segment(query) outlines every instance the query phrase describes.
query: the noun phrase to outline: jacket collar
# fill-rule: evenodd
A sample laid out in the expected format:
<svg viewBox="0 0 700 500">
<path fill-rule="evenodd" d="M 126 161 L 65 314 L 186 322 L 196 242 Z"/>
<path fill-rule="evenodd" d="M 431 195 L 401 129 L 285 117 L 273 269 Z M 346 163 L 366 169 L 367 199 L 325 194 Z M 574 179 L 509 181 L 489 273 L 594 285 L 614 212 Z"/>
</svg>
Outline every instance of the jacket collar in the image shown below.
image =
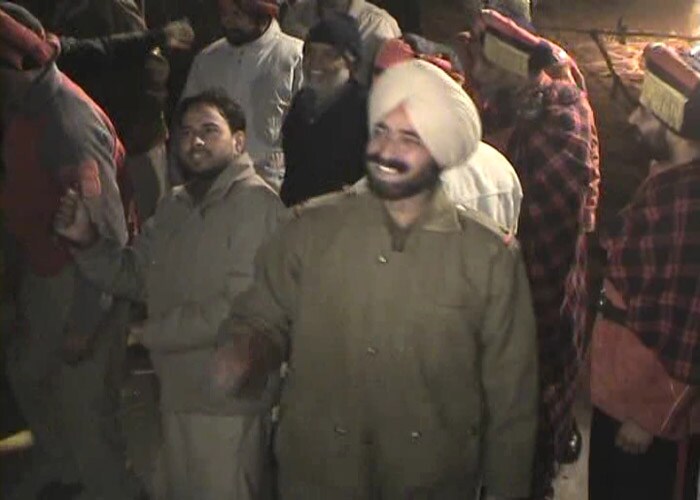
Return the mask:
<svg viewBox="0 0 700 500">
<path fill-rule="evenodd" d="M 234 160 L 231 163 L 216 179 L 207 193 L 199 206 L 200 209 L 204 209 L 219 201 L 231 190 L 232 186 L 238 182 L 256 175 L 251 158 L 248 153 L 244 153 Z M 184 185 L 175 188 L 174 193 L 175 199 L 192 205 L 192 199 Z"/>
<path fill-rule="evenodd" d="M 411 229 L 411 231 L 417 229 L 432 232 L 457 232 L 463 230 L 459 221 L 458 210 L 457 206 L 449 199 L 441 183 L 435 190 L 425 210 Z M 378 218 L 374 216 L 374 220 L 380 220 L 384 224 L 388 224 L 390 220 L 382 201 L 371 193 L 368 194 L 377 208 L 386 216 Z"/>
</svg>

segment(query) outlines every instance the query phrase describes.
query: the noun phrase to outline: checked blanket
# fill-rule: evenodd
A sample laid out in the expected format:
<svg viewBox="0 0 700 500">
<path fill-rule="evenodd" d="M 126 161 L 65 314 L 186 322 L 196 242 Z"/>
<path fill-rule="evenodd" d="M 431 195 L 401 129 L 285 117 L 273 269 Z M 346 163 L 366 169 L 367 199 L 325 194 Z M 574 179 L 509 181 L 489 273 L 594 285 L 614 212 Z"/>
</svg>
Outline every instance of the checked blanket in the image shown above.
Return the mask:
<svg viewBox="0 0 700 500">
<path fill-rule="evenodd" d="M 575 331 L 585 328 L 585 309 L 587 305 L 585 235 L 594 225 L 594 215 L 598 197 L 599 167 L 598 143 L 593 114 L 585 94 L 571 82 L 554 81 L 537 87 L 532 94 L 535 105 L 530 105 L 528 114 L 520 116 L 508 146 L 508 155 L 519 176 L 524 193 L 519 224 L 519 238 L 529 277 L 537 322 L 542 388 L 542 413 L 538 462 L 546 469 L 535 473 L 535 496 L 544 497 L 537 490 L 547 488 L 553 475 L 554 463 L 565 451 L 573 424 L 572 408 L 575 395 L 580 362 L 574 340 Z"/>
<path fill-rule="evenodd" d="M 700 159 L 690 163 L 669 168 L 649 176 L 617 218 L 602 243 L 608 255 L 607 277 L 621 293 L 627 306 L 627 325 L 645 345 L 656 352 L 670 376 L 690 385 L 700 385 Z"/>
</svg>

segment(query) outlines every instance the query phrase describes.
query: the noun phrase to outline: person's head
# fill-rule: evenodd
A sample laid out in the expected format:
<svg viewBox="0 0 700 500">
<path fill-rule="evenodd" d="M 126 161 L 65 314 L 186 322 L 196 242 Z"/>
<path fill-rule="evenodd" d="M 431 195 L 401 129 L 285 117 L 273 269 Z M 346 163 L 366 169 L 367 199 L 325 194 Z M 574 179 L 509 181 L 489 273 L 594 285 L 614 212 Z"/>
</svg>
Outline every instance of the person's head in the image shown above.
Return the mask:
<svg viewBox="0 0 700 500">
<path fill-rule="evenodd" d="M 650 159 L 659 162 L 667 162 L 688 149 L 696 150 L 700 149 L 700 74 L 674 50 L 662 44 L 650 44 L 644 51 L 645 72 L 639 107 L 631 114 L 628 120 L 634 131 L 641 150 L 645 152 Z"/>
<path fill-rule="evenodd" d="M 179 106 L 176 117 L 178 157 L 187 173 L 194 175 L 220 171 L 245 152 L 246 128 L 246 119 L 242 108 L 234 101 L 218 90 L 208 90 L 196 95 L 183 99 Z"/>
<path fill-rule="evenodd" d="M 416 58 L 416 54 L 412 47 L 405 41 L 400 38 L 392 38 L 384 41 L 380 46 L 375 56 L 373 68 L 373 82 L 377 80 L 387 69 L 401 63 L 409 61 Z"/>
<path fill-rule="evenodd" d="M 38 19 L 21 6 L 7 2 L 0 2 L 0 100 L 3 108 L 7 104 L 21 100 L 27 91 L 55 59 L 58 54 L 60 45 L 56 37 L 50 34 L 46 33 Z"/>
<path fill-rule="evenodd" d="M 481 123 L 475 106 L 464 90 L 444 72 L 430 63 L 419 60 L 412 60 L 389 68 L 376 81 L 371 90 L 369 100 L 369 120 L 370 136 L 367 148 L 367 170 L 369 186 L 378 197 L 387 200 L 400 200 L 433 190 L 439 180 L 440 170 L 463 164 L 475 150 L 481 138 Z"/>
<path fill-rule="evenodd" d="M 218 0 L 219 11 L 226 38 L 232 45 L 241 45 L 252 41 L 260 37 L 270 25 L 271 19 L 277 16 L 279 12 L 278 2 L 274 0 Z"/>
<path fill-rule="evenodd" d="M 415 59 L 420 59 L 433 64 L 444 71 L 454 80 L 460 85 L 463 85 L 465 80 L 463 75 L 454 68 L 453 64 L 448 55 L 440 53 L 423 53 L 419 51 L 417 47 L 412 46 L 409 41 L 402 38 L 386 39 L 380 46 L 375 56 L 373 67 L 373 83 L 385 71 L 389 68 L 398 64 Z M 415 35 L 409 35 L 405 37 L 419 38 Z"/>
<path fill-rule="evenodd" d="M 322 18 L 331 14 L 346 14 L 349 12 L 352 0 L 317 0 L 318 15 Z"/>
<path fill-rule="evenodd" d="M 463 52 L 467 55 L 465 70 L 478 89 L 481 95 L 487 100 L 505 92 L 518 93 L 524 88 L 545 78 L 544 69 L 557 62 L 556 61 L 551 45 L 544 40 L 520 26 L 511 19 L 498 12 L 486 9 L 482 11 L 468 37 L 463 37 L 467 46 Z"/>
<path fill-rule="evenodd" d="M 361 57 L 361 40 L 356 20 L 347 15 L 339 14 L 333 14 L 323 19 L 312 28 L 307 35 L 304 45 L 303 69 L 304 75 L 304 85 L 323 95 L 329 94 L 340 87 L 353 77 Z"/>
</svg>

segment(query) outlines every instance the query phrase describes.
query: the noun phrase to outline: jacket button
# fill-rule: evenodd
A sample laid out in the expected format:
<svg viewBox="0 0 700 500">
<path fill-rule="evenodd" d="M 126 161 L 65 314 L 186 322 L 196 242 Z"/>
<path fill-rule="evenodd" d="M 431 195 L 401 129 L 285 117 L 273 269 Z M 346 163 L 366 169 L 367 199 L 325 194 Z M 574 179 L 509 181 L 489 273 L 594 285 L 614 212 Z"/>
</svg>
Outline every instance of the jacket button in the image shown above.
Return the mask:
<svg viewBox="0 0 700 500">
<path fill-rule="evenodd" d="M 470 426 L 467 430 L 468 435 L 472 437 L 474 437 L 478 435 L 478 428 L 475 426 Z"/>
<path fill-rule="evenodd" d="M 420 439 L 422 435 L 421 434 L 419 431 L 414 431 L 412 432 L 411 433 L 411 439 L 414 441 L 416 441 Z"/>
<path fill-rule="evenodd" d="M 385 264 L 388 262 L 387 258 L 383 255 L 380 254 L 377 259 L 379 263 L 384 264 Z"/>
<path fill-rule="evenodd" d="M 378 352 L 376 349 L 370 346 L 371 347 L 367 347 L 366 351 L 368 355 L 373 356 L 375 356 Z"/>
<path fill-rule="evenodd" d="M 334 428 L 334 432 L 340 436 L 344 436 L 348 433 L 347 429 L 344 428 L 339 426 L 335 426 Z"/>
</svg>

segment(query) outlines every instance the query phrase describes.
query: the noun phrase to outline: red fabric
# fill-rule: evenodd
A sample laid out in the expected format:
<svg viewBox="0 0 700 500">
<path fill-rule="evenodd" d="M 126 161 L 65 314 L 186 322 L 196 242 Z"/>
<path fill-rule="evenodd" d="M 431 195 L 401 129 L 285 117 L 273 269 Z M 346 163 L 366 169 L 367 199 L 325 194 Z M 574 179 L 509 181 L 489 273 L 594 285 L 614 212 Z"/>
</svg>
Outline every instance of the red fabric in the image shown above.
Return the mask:
<svg viewBox="0 0 700 500">
<path fill-rule="evenodd" d="M 700 401 L 694 401 L 692 387 L 673 379 L 666 373 L 655 352 L 642 344 L 634 332 L 623 326 L 599 316 L 593 329 L 591 353 L 591 391 L 592 403 L 609 415 L 620 421 L 631 419 L 656 436 L 668 439 L 681 440 L 700 429 Z M 618 309 L 625 309 L 625 304 L 619 293 L 610 282 L 606 280 L 605 287 L 607 299 Z"/>
<path fill-rule="evenodd" d="M 504 15 L 494 10 L 488 9 L 481 10 L 481 18 L 486 29 L 505 41 L 513 43 L 520 48 L 527 50 L 533 50 L 541 43 L 541 39 L 536 35 L 528 31 L 521 27 L 511 19 Z"/>
<path fill-rule="evenodd" d="M 688 164 L 670 168 L 649 176 L 612 226 L 607 236 L 601 241 L 608 254 L 607 277 L 620 292 L 627 306 L 627 326 L 636 333 L 644 344 L 655 351 L 671 376 L 685 383 L 700 385 L 700 160 Z"/>
<path fill-rule="evenodd" d="M 17 144 L 19 147 L 7 148 L 5 157 L 6 167 L 5 187 L 2 201 L 8 229 L 22 245 L 29 266 L 39 275 L 56 275 L 71 259 L 69 252 L 52 233 L 53 217 L 59 206 L 58 202 L 63 192 L 63 187 L 42 168 L 38 147 L 25 147 L 29 145 L 35 145 L 46 124 L 47 119 L 31 120 L 23 117 L 15 119 L 5 132 L 4 140 L 9 144 Z M 32 190 L 26 191 L 23 186 L 32 186 Z M 21 164 L 21 168 L 13 167 Z"/>
<path fill-rule="evenodd" d="M 675 50 L 663 44 L 649 44 L 645 49 L 644 54 L 644 60 L 647 69 L 663 80 L 670 84 L 684 95 L 689 96 L 700 83 L 700 75 L 686 64 L 681 58 Z"/>
<path fill-rule="evenodd" d="M 51 155 L 41 148 L 51 148 L 43 140 L 47 128 L 56 125 L 49 120 L 49 114 L 35 116 L 17 115 L 7 125 L 4 138 L 5 146 L 3 150 L 6 169 L 6 176 L 2 199 L 8 229 L 19 241 L 31 269 L 39 275 L 50 276 L 59 273 L 72 259 L 64 244 L 53 233 L 53 219 L 59 205 L 60 198 L 68 187 L 78 185 L 86 189 L 85 195 L 97 195 L 94 173 L 97 165 L 89 160 L 80 165 L 64 165 L 60 172 L 52 172 L 45 162 Z M 137 229 L 137 221 L 134 217 L 132 192 L 126 178 L 123 166 L 124 150 L 108 117 L 85 93 L 64 75 L 58 73 L 59 85 L 78 95 L 80 99 L 88 103 L 109 131 L 115 142 L 113 152 L 122 199 L 132 231 Z"/>
<path fill-rule="evenodd" d="M 278 17 L 280 8 L 279 3 L 275 0 L 218 0 L 219 8 L 222 13 L 226 13 L 230 11 L 232 6 L 235 5 L 246 13 L 267 15 L 273 17 Z"/>
<path fill-rule="evenodd" d="M 375 57 L 374 67 L 380 70 L 385 70 L 395 65 L 415 58 L 416 54 L 410 45 L 404 41 L 398 38 L 386 40 L 380 47 Z"/>
</svg>

